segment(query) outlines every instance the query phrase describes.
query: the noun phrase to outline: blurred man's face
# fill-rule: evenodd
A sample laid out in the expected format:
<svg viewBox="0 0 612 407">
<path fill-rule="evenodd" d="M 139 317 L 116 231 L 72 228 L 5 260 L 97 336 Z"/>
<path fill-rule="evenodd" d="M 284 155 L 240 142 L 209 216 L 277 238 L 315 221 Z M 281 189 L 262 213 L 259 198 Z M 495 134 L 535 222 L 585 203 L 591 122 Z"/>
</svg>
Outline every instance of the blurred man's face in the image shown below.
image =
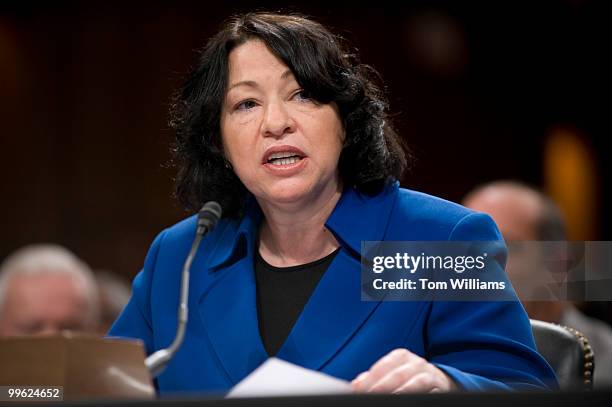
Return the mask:
<svg viewBox="0 0 612 407">
<path fill-rule="evenodd" d="M 47 274 L 42 273 L 30 275 L 17 275 L 11 278 L 8 283 L 4 304 L 0 309 L 0 336 L 27 335 L 49 335 L 58 333 L 65 330 L 80 331 L 90 331 L 94 328 L 92 318 L 91 303 L 86 297 L 86 291 L 83 283 L 73 276 L 62 273 Z"/>
<path fill-rule="evenodd" d="M 508 245 L 510 251 L 506 269 L 514 285 L 523 286 L 522 281 L 528 281 L 533 278 L 533 272 L 539 268 L 539 256 L 532 245 L 521 243 L 525 241 L 532 241 L 537 240 L 534 226 L 540 209 L 538 201 L 530 195 L 512 189 L 496 188 L 487 190 L 465 201 L 464 204 L 471 209 L 489 214 L 494 220 Z"/>
<path fill-rule="evenodd" d="M 536 224 L 540 209 L 540 204 L 536 197 L 510 189 L 490 189 L 480 193 L 466 200 L 464 205 L 477 211 L 487 213 L 492 217 L 506 241 L 529 241 L 538 240 L 534 225 Z"/>
<path fill-rule="evenodd" d="M 547 268 L 539 246 L 529 242 L 539 240 L 536 227 L 541 211 L 541 202 L 535 194 L 511 187 L 507 188 L 490 188 L 469 197 L 464 201 L 464 205 L 472 209 L 489 214 L 496 223 L 508 245 L 509 253 L 506 270 L 519 297 L 529 312 L 530 306 L 527 300 L 551 298 L 551 288 L 556 282 Z"/>
</svg>

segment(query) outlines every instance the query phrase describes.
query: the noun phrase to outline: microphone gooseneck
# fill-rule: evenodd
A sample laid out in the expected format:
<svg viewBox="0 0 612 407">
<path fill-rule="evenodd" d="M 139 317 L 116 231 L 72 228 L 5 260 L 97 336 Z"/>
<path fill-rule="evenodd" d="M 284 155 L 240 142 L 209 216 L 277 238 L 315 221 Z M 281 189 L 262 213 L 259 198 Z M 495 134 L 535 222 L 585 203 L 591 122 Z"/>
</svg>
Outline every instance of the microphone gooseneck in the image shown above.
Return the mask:
<svg viewBox="0 0 612 407">
<path fill-rule="evenodd" d="M 171 345 L 167 348 L 161 349 L 148 356 L 145 361 L 145 365 L 153 378 L 157 376 L 161 373 L 178 350 L 183 341 L 188 319 L 188 298 L 190 269 L 196 253 L 202 239 L 205 234 L 213 229 L 223 213 L 221 207 L 217 202 L 209 201 L 202 208 L 198 214 L 197 227 L 196 234 L 189 253 L 184 264 L 182 273 L 180 299 L 178 314 L 178 323 L 175 337 Z"/>
</svg>

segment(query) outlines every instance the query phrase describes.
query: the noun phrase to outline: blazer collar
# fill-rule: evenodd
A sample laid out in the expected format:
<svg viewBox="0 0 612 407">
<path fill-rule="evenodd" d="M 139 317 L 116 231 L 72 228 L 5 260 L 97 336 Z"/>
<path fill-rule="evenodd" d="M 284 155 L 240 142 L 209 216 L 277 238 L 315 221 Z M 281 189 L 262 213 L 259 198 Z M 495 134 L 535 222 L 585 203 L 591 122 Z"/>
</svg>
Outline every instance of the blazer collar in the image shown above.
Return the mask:
<svg viewBox="0 0 612 407">
<path fill-rule="evenodd" d="M 392 208 L 399 189 L 399 181 L 387 184 L 382 192 L 374 196 L 365 195 L 352 188 L 346 188 L 341 198 L 326 223 L 326 227 L 332 231 L 343 246 L 347 246 L 354 254 L 359 255 L 362 241 L 378 241 L 382 240 L 388 225 Z"/>
<path fill-rule="evenodd" d="M 399 189 L 398 181 L 387 184 L 380 194 L 373 196 L 368 196 L 351 187 L 345 188 L 341 197 L 326 223 L 326 227 L 331 230 L 342 245 L 348 248 L 355 256 L 361 252 L 361 241 L 377 241 L 382 240 L 387 227 L 389 216 Z M 228 260 L 241 258 L 252 252 L 256 246 L 257 232 L 260 223 L 263 218 L 263 214 L 253 195 L 248 197 L 245 207 L 245 214 L 240 221 L 236 220 L 229 223 L 217 241 L 216 247 L 212 250 L 208 263 L 209 268 L 216 269 L 225 264 Z M 383 222 L 375 221 L 382 219 L 387 219 Z"/>
<path fill-rule="evenodd" d="M 256 246 L 257 232 L 260 223 L 263 217 L 263 214 L 253 195 L 249 195 L 245 207 L 245 215 L 239 220 L 231 220 L 218 238 L 215 246 L 212 250 L 208 262 L 208 266 L 211 270 L 215 270 L 224 265 L 231 259 L 242 258 L 248 255 L 252 258 L 252 252 Z"/>
</svg>

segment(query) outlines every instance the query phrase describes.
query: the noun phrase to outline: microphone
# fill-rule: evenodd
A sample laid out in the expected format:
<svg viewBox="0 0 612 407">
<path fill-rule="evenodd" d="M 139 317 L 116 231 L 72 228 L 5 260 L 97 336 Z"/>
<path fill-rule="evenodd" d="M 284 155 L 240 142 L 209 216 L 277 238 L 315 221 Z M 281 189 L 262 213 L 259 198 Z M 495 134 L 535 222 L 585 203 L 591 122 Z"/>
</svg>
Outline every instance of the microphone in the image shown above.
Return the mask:
<svg viewBox="0 0 612 407">
<path fill-rule="evenodd" d="M 147 357 L 145 361 L 145 365 L 153 378 L 157 376 L 162 372 L 178 350 L 183 341 L 188 317 L 188 297 L 190 268 L 202 238 L 205 234 L 213 229 L 223 213 L 221 207 L 217 202 L 209 201 L 201 209 L 198 214 L 197 228 L 195 237 L 190 250 L 183 267 L 181 285 L 180 302 L 178 312 L 178 322 L 176 335 L 171 345 L 167 348 L 159 350 Z"/>
</svg>

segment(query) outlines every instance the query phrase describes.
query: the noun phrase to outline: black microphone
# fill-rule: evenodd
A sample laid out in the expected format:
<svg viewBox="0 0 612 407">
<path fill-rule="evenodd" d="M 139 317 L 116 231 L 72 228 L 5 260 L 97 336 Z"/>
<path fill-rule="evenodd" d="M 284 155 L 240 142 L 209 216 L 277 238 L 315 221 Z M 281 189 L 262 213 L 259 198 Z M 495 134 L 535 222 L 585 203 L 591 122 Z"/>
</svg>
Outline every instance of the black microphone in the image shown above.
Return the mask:
<svg viewBox="0 0 612 407">
<path fill-rule="evenodd" d="M 202 208 L 198 213 L 198 217 L 196 235 L 192 245 L 191 249 L 183 267 L 181 286 L 180 301 L 178 313 L 178 323 L 176 335 L 170 347 L 156 351 L 145 359 L 145 365 L 153 378 L 161 373 L 178 350 L 183 340 L 186 328 L 188 317 L 188 301 L 189 279 L 190 268 L 202 238 L 205 234 L 213 229 L 223 213 L 221 207 L 217 202 L 209 201 Z"/>
</svg>

